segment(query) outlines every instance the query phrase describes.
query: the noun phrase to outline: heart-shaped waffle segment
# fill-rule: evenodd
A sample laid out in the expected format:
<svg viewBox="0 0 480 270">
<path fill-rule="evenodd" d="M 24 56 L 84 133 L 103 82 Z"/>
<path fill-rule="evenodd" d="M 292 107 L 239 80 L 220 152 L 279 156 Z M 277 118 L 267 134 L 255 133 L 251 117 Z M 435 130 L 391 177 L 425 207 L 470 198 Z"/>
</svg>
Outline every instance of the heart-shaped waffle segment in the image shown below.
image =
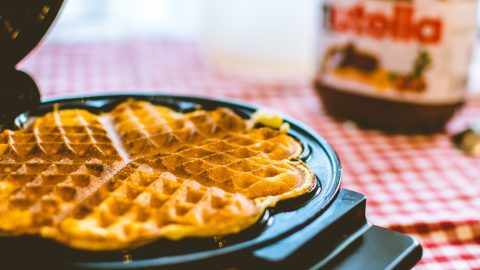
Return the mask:
<svg viewBox="0 0 480 270">
<path fill-rule="evenodd" d="M 255 224 L 268 207 L 274 206 L 279 200 L 296 197 L 306 193 L 315 186 L 315 177 L 305 164 L 297 159 L 303 149 L 296 140 L 287 134 L 267 127 L 250 128 L 248 122 L 229 109 L 219 108 L 211 111 L 199 110 L 187 113 L 181 113 L 143 101 L 128 100 L 118 105 L 113 111 L 97 115 L 81 109 L 55 110 L 36 119 L 26 128 L 18 131 L 4 130 L 0 135 L 0 234 L 7 236 L 37 234 L 54 239 L 75 248 L 90 250 L 112 250 L 130 248 L 150 242 L 158 238 L 180 239 L 186 237 L 207 237 L 237 233 Z"/>
</svg>

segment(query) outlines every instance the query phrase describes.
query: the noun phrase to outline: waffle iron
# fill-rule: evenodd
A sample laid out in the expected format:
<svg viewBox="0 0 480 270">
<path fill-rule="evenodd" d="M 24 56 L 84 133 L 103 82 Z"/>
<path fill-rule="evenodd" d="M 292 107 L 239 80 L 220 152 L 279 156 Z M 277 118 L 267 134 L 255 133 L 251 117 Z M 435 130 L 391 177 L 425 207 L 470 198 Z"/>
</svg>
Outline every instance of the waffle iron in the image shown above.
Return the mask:
<svg viewBox="0 0 480 270">
<path fill-rule="evenodd" d="M 134 269 L 185 268 L 206 269 L 245 268 L 264 269 L 268 268 L 285 269 L 410 269 L 421 259 L 422 250 L 417 240 L 412 237 L 371 225 L 365 218 L 366 199 L 364 195 L 341 188 L 341 166 L 337 156 L 329 144 L 311 129 L 285 115 L 284 120 L 292 126 L 289 133 L 303 144 L 303 152 L 300 158 L 312 169 L 317 179 L 317 188 L 304 196 L 282 202 L 272 209 L 268 209 L 258 224 L 239 234 L 225 237 L 184 239 L 179 241 L 159 240 L 140 248 L 118 252 L 87 252 L 74 250 L 53 241 L 34 236 L 10 237 L 0 237 L 0 263 L 10 269 L 28 269 L 33 267 L 41 269 Z M 41 101 L 37 86 L 29 75 L 15 69 L 15 65 L 37 44 L 52 22 L 62 4 L 62 0 L 22 1 L 12 7 L 0 3 L 0 20 L 5 20 L 10 15 L 20 21 L 22 33 L 31 33 L 28 38 L 14 38 L 11 32 L 0 29 L 0 88 L 0 123 L 3 128 L 21 128 L 31 117 L 51 111 L 55 103 L 61 108 L 82 108 L 97 113 L 111 110 L 114 106 L 129 98 L 141 99 L 169 107 L 180 112 L 187 112 L 200 107 L 207 110 L 219 107 L 228 107 L 247 119 L 258 107 L 240 102 L 187 96 L 140 94 L 107 95 L 57 99 Z M 43 14 L 43 20 L 30 20 L 29 17 Z M 49 11 L 44 15 L 45 5 Z"/>
<path fill-rule="evenodd" d="M 103 252 L 97 253 L 77 251 L 48 240 L 33 236 L 27 236 L 16 238 L 0 238 L 3 259 L 17 258 L 20 253 L 24 258 L 26 249 L 34 264 L 44 264 L 49 267 L 91 269 L 154 269 L 159 267 L 204 268 L 248 267 L 289 269 L 296 268 L 353 269 L 409 269 L 421 258 L 421 246 L 412 237 L 391 231 L 369 224 L 365 217 L 366 199 L 364 195 L 345 189 L 341 189 L 341 167 L 337 156 L 328 143 L 311 129 L 292 119 L 284 117 L 291 127 L 289 133 L 301 143 L 304 149 L 300 158 L 312 169 L 317 179 L 317 188 L 304 196 L 283 202 L 274 208 L 268 210 L 257 225 L 240 234 L 221 238 L 189 239 L 178 241 L 159 240 L 141 248 L 119 252 Z M 7 126 L 21 127 L 32 117 L 51 111 L 55 103 L 61 108 L 82 108 L 96 113 L 109 111 L 116 105 L 129 98 L 146 100 L 156 104 L 167 106 L 180 112 L 188 112 L 200 107 L 208 110 L 220 107 L 228 107 L 247 119 L 256 110 L 256 106 L 236 102 L 185 96 L 124 94 L 120 95 L 96 96 L 48 100 L 26 112 L 20 114 Z"/>
</svg>

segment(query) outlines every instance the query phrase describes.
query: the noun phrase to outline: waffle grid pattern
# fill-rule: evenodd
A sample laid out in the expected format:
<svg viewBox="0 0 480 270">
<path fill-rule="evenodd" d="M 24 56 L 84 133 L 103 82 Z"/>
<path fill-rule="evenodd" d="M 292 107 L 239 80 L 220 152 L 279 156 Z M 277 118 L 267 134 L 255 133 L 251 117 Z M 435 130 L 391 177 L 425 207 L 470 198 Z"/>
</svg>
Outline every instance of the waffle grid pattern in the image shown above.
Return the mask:
<svg viewBox="0 0 480 270">
<path fill-rule="evenodd" d="M 158 237 L 166 235 L 170 238 L 177 239 L 189 235 L 211 235 L 212 231 L 221 233 L 222 227 L 231 227 L 233 223 L 240 229 L 256 220 L 262 212 L 254 201 L 247 199 L 239 194 L 229 193 L 217 188 L 204 186 L 194 181 L 179 178 L 170 173 L 154 173 L 152 169 L 142 164 L 130 163 L 93 194 L 88 200 L 76 207 L 72 217 L 65 219 L 60 225 L 63 237 L 86 242 L 92 239 L 102 238 L 101 249 L 109 246 L 111 240 L 115 248 L 119 236 L 131 246 L 146 241 L 150 241 L 153 236 Z M 113 231 L 116 232 L 111 239 L 107 236 Z M 90 228 L 83 234 L 85 226 Z M 181 231 L 177 227 L 184 227 Z"/>
<path fill-rule="evenodd" d="M 296 182 L 288 182 L 299 166 L 296 162 L 286 160 L 292 152 L 283 149 L 280 140 L 286 137 L 282 136 L 264 137 L 252 139 L 247 135 L 237 135 L 219 140 L 207 140 L 198 145 L 188 145 L 178 149 L 174 154 L 159 154 L 152 157 L 148 162 L 153 167 L 171 172 L 186 178 L 193 179 L 206 184 L 220 187 L 224 190 L 232 192 L 240 192 L 251 198 L 269 195 L 275 195 L 283 194 L 282 198 L 291 196 L 286 192 L 295 188 Z M 253 135 L 259 135 L 265 130 L 258 130 L 259 132 Z M 270 147 L 273 143 L 277 147 Z M 275 154 L 269 151 L 276 151 Z"/>
<path fill-rule="evenodd" d="M 184 114 L 177 113 L 164 107 L 158 107 L 146 102 L 126 102 L 115 109 L 112 113 L 115 128 L 124 144 L 125 148 L 134 156 L 143 155 L 152 151 L 160 148 L 164 151 L 173 152 L 177 147 L 187 143 L 198 143 L 209 138 L 216 137 L 223 137 L 229 132 L 236 132 L 246 130 L 245 121 L 228 110 L 220 108 L 213 111 L 207 111 L 201 110 L 190 113 Z"/>
<path fill-rule="evenodd" d="M 0 147 L 3 151 L 0 160 L 0 220 L 2 224 L 2 229 L 18 234 L 36 232 L 40 227 L 53 225 L 64 217 L 75 205 L 79 201 L 88 196 L 87 190 L 101 183 L 108 170 L 113 170 L 120 160 L 116 150 L 95 116 L 85 111 L 78 110 L 60 111 L 56 110 L 37 120 L 25 130 L 14 131 L 6 130 L 0 134 Z"/>
<path fill-rule="evenodd" d="M 230 192 L 240 192 L 250 198 L 272 195 L 280 195 L 284 198 L 292 197 L 298 195 L 297 182 L 294 175 L 299 174 L 297 170 L 298 162 L 287 161 L 300 156 L 303 147 L 291 137 L 271 128 L 263 128 L 247 129 L 247 123 L 228 109 L 221 108 L 210 111 L 198 110 L 190 113 L 180 114 L 162 107 L 154 106 L 148 102 L 126 101 L 111 112 L 116 131 L 126 147 L 134 156 L 140 153 L 146 153 L 155 154 L 155 149 L 161 150 L 161 154 L 148 158 L 148 163 L 157 169 L 167 171 L 188 179 L 193 179 L 208 186 L 213 185 Z M 287 193 L 291 190 L 295 190 L 293 194 Z M 306 180 L 311 176 L 307 173 Z"/>
<path fill-rule="evenodd" d="M 0 135 L 0 151 L 2 158 L 9 157 L 15 158 L 17 161 L 29 159 L 33 157 L 45 159 L 55 159 L 68 157 L 81 158 L 101 157 L 103 159 L 118 158 L 118 153 L 107 136 L 106 132 L 94 116 L 85 111 L 77 110 L 71 110 L 69 111 L 56 111 L 37 121 L 26 130 L 18 131 L 5 130 Z"/>
<path fill-rule="evenodd" d="M 219 109 L 211 111 L 198 110 L 185 114 L 177 113 L 167 108 L 142 101 L 128 100 L 119 105 L 111 112 L 96 115 L 80 109 L 55 110 L 33 120 L 25 129 L 15 131 L 5 130 L 2 134 L 6 150 L 0 157 L 0 232 L 9 235 L 35 233 L 58 240 L 75 248 L 93 250 L 114 250 L 144 244 L 159 237 L 174 239 L 193 236 L 215 236 L 238 232 L 254 224 L 269 206 L 274 206 L 278 200 L 297 196 L 309 191 L 315 184 L 315 178 L 301 161 L 290 161 L 299 157 L 302 148 L 299 142 L 288 135 L 270 128 L 247 128 L 247 122 L 228 109 Z M 130 158 L 125 159 L 118 153 L 124 150 Z M 183 172 L 198 172 L 198 174 L 179 172 L 178 167 L 186 168 Z M 116 144 L 109 137 L 120 137 Z M 147 153 L 156 153 L 159 157 L 150 157 Z M 198 136 L 182 136 L 181 134 L 198 134 Z M 192 156 L 196 162 L 186 162 Z M 157 138 L 162 137 L 162 144 Z"/>
</svg>

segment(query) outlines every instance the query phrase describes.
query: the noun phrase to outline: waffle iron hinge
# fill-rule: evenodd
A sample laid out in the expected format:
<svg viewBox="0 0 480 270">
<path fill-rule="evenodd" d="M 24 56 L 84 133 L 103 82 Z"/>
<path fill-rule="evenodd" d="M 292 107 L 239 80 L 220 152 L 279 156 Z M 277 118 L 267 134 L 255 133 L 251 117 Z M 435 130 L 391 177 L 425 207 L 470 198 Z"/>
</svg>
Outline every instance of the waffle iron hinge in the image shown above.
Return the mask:
<svg viewBox="0 0 480 270">
<path fill-rule="evenodd" d="M 0 128 L 14 128 L 14 118 L 25 111 L 27 111 L 37 107 L 40 103 L 40 93 L 37 85 L 30 75 L 22 71 L 16 70 L 12 68 L 0 68 Z"/>
<path fill-rule="evenodd" d="M 0 124 L 0 128 L 14 128 L 13 120 L 17 115 L 25 111 L 36 108 L 40 102 L 40 94 L 37 85 L 30 75 L 22 71 L 16 69 L 17 64 L 36 46 L 52 24 L 62 6 L 63 0 L 40 0 L 36 1 L 14 1 L 2 2 L 0 10 Z"/>
<path fill-rule="evenodd" d="M 368 223 L 365 216 L 366 200 L 364 195 L 348 190 L 342 189 L 335 200 L 319 218 L 295 233 L 273 244 L 254 251 L 250 261 L 243 260 L 243 264 L 237 267 L 242 268 L 254 265 L 259 268 L 290 269 L 410 269 L 421 257 L 422 251 L 418 241 L 412 237 L 378 227 Z"/>
</svg>

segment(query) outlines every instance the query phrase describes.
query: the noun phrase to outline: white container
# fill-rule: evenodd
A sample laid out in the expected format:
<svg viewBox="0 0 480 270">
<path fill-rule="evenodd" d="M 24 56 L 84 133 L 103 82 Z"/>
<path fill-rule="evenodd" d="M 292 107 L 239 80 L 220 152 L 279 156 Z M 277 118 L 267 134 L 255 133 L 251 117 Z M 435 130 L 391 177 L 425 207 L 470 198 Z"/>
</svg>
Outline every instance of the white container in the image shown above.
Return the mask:
<svg viewBox="0 0 480 270">
<path fill-rule="evenodd" d="M 203 0 L 201 8 L 201 40 L 202 46 L 208 58 L 220 67 L 226 70 L 250 76 L 287 78 L 306 77 L 310 78 L 314 75 L 315 65 L 316 28 L 318 9 L 318 2 L 313 0 Z"/>
</svg>

